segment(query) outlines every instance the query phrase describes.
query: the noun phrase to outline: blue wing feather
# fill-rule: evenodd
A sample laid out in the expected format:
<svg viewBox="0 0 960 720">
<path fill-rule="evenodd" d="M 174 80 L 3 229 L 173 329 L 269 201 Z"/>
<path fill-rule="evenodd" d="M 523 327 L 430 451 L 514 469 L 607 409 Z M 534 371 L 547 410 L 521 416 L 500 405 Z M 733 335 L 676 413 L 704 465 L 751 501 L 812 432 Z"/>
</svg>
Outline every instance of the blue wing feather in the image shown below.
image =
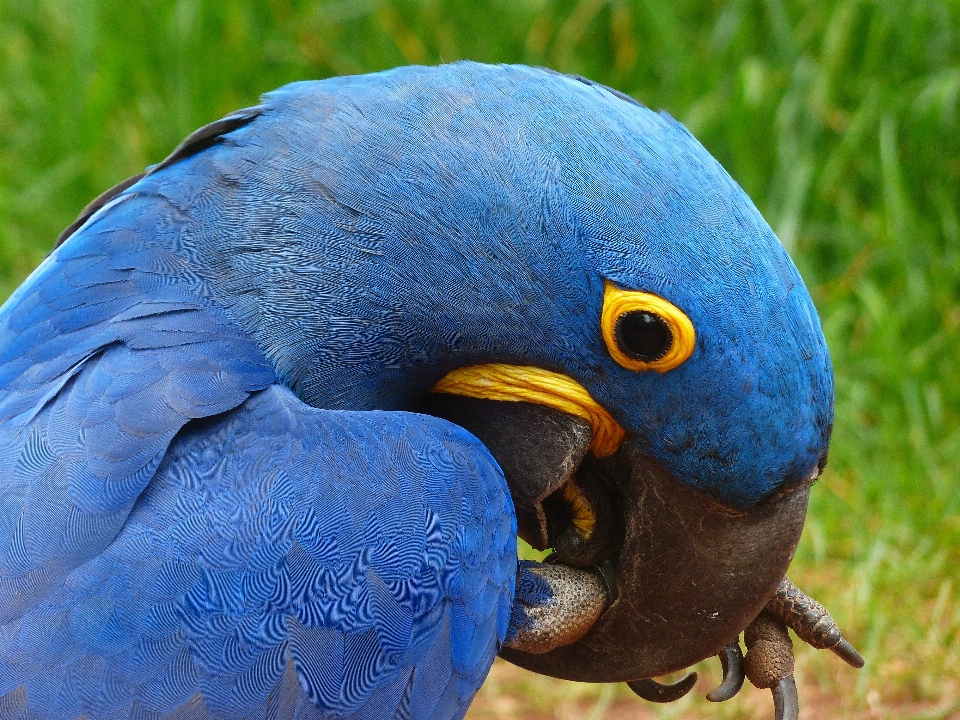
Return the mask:
<svg viewBox="0 0 960 720">
<path fill-rule="evenodd" d="M 258 348 L 225 313 L 172 278 L 159 281 L 152 269 L 135 269 L 128 256 L 148 243 L 135 234 L 123 232 L 125 244 L 93 231 L 78 234 L 51 256 L 0 310 L 0 447 L 4 447 L 0 533 L 0 621 L 12 619 L 36 603 L 74 568 L 98 554 L 118 532 L 129 510 L 158 467 L 171 440 L 190 419 L 221 413 L 242 403 L 250 393 L 273 383 L 274 373 Z"/>
<path fill-rule="evenodd" d="M 1 680 L 8 704 L 24 695 L 35 718 L 133 717 L 135 707 L 162 717 L 189 710 L 185 717 L 271 717 L 270 700 L 289 708 L 282 717 L 461 717 L 485 675 L 503 637 L 516 570 L 515 531 L 510 498 L 500 471 L 472 435 L 441 421 L 407 413 L 323 411 L 307 407 L 288 390 L 275 385 L 253 395 L 238 408 L 219 418 L 189 424 L 172 442 L 154 476 L 127 517 L 122 530 L 102 552 L 75 569 L 36 606 L 4 626 Z M 292 666 L 298 688 L 287 687 Z"/>
</svg>

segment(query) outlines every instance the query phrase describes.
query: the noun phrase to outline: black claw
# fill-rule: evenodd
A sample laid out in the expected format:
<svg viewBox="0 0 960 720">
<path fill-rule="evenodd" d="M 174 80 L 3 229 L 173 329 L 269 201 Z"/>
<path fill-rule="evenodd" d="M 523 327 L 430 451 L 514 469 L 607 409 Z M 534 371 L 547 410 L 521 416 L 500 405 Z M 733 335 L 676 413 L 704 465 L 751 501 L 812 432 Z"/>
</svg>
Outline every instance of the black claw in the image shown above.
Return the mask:
<svg viewBox="0 0 960 720">
<path fill-rule="evenodd" d="M 673 683 L 669 684 L 662 684 L 652 679 L 645 679 L 627 682 L 631 690 L 644 700 L 657 703 L 668 703 L 678 700 L 688 693 L 695 685 L 698 677 L 696 671 Z"/>
<path fill-rule="evenodd" d="M 713 702 L 723 702 L 731 699 L 739 692 L 744 683 L 745 677 L 743 656 L 737 639 L 724 647 L 718 655 L 722 666 L 723 674 L 722 683 L 715 689 L 706 695 L 707 700 Z"/>
<path fill-rule="evenodd" d="M 607 603 L 608 608 L 617 600 L 619 593 L 616 576 L 616 571 L 610 559 L 606 559 L 598 565 L 597 569 L 605 582 L 607 587 L 608 598 Z"/>
<path fill-rule="evenodd" d="M 837 644 L 829 649 L 854 668 L 862 668 L 865 663 L 864 659 L 856 649 L 845 639 L 841 638 Z"/>
<path fill-rule="evenodd" d="M 775 720 L 798 720 L 799 714 L 799 703 L 797 690 L 794 677 L 791 675 L 780 680 L 778 684 L 772 688 L 772 692 L 775 706 Z"/>
</svg>

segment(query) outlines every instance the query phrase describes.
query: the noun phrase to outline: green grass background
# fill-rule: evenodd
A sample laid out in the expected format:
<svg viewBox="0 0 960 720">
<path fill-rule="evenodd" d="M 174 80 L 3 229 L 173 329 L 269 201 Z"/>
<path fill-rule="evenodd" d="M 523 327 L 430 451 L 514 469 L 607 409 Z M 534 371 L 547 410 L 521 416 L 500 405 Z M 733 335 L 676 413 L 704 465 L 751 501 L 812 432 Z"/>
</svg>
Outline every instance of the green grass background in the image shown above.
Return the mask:
<svg viewBox="0 0 960 720">
<path fill-rule="evenodd" d="M 5 297 L 45 255 L 58 232 L 101 190 L 163 157 L 187 133 L 287 81 L 465 58 L 491 62 L 519 62 L 579 73 L 628 92 L 653 108 L 664 108 L 687 125 L 749 193 L 796 260 L 821 313 L 837 374 L 836 423 L 828 470 L 813 492 L 809 521 L 791 574 L 825 601 L 869 660 L 861 674 L 837 671 L 834 658 L 800 654 L 804 678 L 848 709 L 874 713 L 908 706 L 930 718 L 956 713 L 960 686 L 960 196 L 960 3 L 925 0 L 731 0 L 507 0 L 485 4 L 466 0 L 297 2 L 289 0 L 137 0 L 1 0 L 0 5 L 0 296 Z"/>
</svg>

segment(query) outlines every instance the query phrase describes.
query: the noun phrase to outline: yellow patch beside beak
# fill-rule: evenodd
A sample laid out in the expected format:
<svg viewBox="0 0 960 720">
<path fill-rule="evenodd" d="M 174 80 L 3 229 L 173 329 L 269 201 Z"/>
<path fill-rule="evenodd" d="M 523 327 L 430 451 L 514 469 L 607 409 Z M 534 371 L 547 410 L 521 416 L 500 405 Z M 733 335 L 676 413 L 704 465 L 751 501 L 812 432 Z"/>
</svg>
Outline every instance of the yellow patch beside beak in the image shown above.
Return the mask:
<svg viewBox="0 0 960 720">
<path fill-rule="evenodd" d="M 609 456 L 618 449 L 625 435 L 625 431 L 607 411 L 593 399 L 584 387 L 568 376 L 530 366 L 521 366 L 493 363 L 462 368 L 449 373 L 432 388 L 433 392 L 445 393 L 483 399 L 541 404 L 582 418 L 590 423 L 593 433 L 590 447 L 596 457 L 601 458 Z"/>
</svg>

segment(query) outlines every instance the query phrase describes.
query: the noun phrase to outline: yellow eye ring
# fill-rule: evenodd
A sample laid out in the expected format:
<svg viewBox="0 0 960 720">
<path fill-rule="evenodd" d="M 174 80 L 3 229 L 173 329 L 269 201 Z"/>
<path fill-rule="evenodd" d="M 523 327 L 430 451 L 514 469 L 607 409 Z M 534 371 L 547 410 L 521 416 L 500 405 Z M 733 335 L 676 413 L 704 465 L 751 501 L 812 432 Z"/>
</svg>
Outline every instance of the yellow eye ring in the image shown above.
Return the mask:
<svg viewBox="0 0 960 720">
<path fill-rule="evenodd" d="M 679 308 L 661 297 L 646 292 L 620 289 L 610 282 L 605 280 L 603 309 L 601 319 L 602 334 L 610 354 L 617 363 L 630 370 L 641 371 L 652 370 L 663 373 L 676 368 L 688 359 L 694 350 L 696 336 L 692 322 Z"/>
</svg>

